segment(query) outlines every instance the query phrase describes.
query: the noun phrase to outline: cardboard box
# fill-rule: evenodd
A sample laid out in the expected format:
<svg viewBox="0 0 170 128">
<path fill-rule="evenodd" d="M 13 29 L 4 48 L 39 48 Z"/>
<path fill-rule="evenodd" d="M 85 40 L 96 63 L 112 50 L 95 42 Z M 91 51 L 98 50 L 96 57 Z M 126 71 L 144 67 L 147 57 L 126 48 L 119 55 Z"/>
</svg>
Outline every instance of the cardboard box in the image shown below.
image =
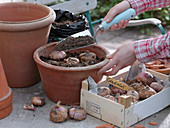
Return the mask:
<svg viewBox="0 0 170 128">
<path fill-rule="evenodd" d="M 107 99 L 92 93 L 88 91 L 88 85 L 87 80 L 86 80 L 82 82 L 81 97 L 81 107 L 83 107 L 85 109 L 87 113 L 104 121 L 108 122 L 117 126 L 121 128 L 125 128 L 132 125 L 145 118 L 163 109 L 169 105 L 170 105 L 170 87 L 164 89 L 160 92 L 148 98 L 133 105 L 126 109 L 125 108 L 124 106 L 118 103 Z M 156 76 L 163 80 L 165 80 L 168 76 L 163 74 L 152 71 L 148 71 L 150 72 Z M 124 73 L 114 77 L 113 78 L 118 80 L 121 77 L 125 77 L 127 72 Z M 98 84 L 107 85 L 109 84 L 104 81 L 100 83 Z"/>
</svg>

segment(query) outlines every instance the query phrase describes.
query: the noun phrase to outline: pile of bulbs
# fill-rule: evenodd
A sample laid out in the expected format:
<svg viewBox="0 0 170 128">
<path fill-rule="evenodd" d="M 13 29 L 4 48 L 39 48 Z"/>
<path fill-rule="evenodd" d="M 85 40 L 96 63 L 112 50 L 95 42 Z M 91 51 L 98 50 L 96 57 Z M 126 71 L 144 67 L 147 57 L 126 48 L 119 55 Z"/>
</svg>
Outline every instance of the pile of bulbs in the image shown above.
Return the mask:
<svg viewBox="0 0 170 128">
<path fill-rule="evenodd" d="M 116 102 L 119 100 L 119 96 L 124 95 L 130 96 L 131 98 L 131 102 L 133 103 L 137 101 L 145 99 L 150 97 L 158 92 L 159 92 L 163 89 L 164 85 L 164 81 L 161 80 L 152 75 L 151 73 L 147 72 L 142 72 L 138 74 L 135 81 L 131 81 L 131 83 L 129 82 L 128 84 L 122 81 L 125 84 L 133 88 L 133 90 L 125 91 L 116 87 L 112 85 L 102 87 L 98 87 L 97 90 L 97 94 L 101 96 Z"/>
<path fill-rule="evenodd" d="M 73 106 L 68 109 L 66 109 L 68 108 L 62 105 L 60 105 L 61 103 L 61 101 L 58 101 L 56 105 L 53 107 L 52 108 L 50 112 L 50 120 L 54 122 L 62 122 L 70 118 L 71 119 L 80 120 L 78 121 L 83 120 L 86 118 L 86 111 L 82 108 L 79 106 Z M 24 104 L 23 108 L 26 110 L 36 111 L 35 110 L 37 109 L 33 106 L 40 107 L 41 107 L 45 105 L 45 99 L 41 97 L 35 96 L 34 96 L 31 101 L 31 105 Z"/>
</svg>

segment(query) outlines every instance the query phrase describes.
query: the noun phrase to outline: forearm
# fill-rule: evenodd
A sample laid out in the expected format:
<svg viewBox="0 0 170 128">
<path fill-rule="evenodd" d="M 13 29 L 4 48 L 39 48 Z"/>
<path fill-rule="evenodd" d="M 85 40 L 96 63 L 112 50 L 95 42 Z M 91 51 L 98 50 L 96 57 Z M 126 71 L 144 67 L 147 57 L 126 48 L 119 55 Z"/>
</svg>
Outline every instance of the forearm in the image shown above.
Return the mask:
<svg viewBox="0 0 170 128">
<path fill-rule="evenodd" d="M 157 38 L 144 40 L 136 41 L 134 46 L 134 50 L 137 60 L 139 60 L 139 61 L 144 63 L 152 61 L 158 59 L 160 59 L 166 62 L 170 62 L 170 32 L 167 33 L 167 34 Z"/>
<path fill-rule="evenodd" d="M 165 7 L 169 5 L 170 5 L 170 0 L 125 0 L 128 1 L 132 8 L 135 9 L 136 13 L 136 15 L 138 15 L 145 11 L 147 11 L 151 10 L 155 8 L 160 8 Z"/>
</svg>

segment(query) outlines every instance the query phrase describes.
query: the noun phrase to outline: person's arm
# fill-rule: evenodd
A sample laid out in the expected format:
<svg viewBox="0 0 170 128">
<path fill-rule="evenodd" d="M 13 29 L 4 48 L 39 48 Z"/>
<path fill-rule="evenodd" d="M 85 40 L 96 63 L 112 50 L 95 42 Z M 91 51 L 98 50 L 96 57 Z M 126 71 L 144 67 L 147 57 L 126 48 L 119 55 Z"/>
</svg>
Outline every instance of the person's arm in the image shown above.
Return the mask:
<svg viewBox="0 0 170 128">
<path fill-rule="evenodd" d="M 134 50 L 137 60 L 144 63 L 152 61 L 158 59 L 162 60 L 166 62 L 170 62 L 170 32 L 166 33 L 168 34 L 152 39 L 141 40 L 139 41 L 135 41 L 134 48 Z"/>
<path fill-rule="evenodd" d="M 126 0 L 124 1 L 128 1 L 131 7 L 136 11 L 136 15 L 138 15 L 145 11 L 147 11 L 151 10 L 155 8 L 159 8 L 166 7 L 169 5 L 170 5 L 170 0 Z"/>
<path fill-rule="evenodd" d="M 170 32 L 167 33 L 167 34 L 157 38 L 153 39 L 143 40 L 137 41 L 134 43 L 130 43 L 123 45 L 117 49 L 114 53 L 106 57 L 111 60 L 109 62 L 108 64 L 107 64 L 98 71 L 98 74 L 103 74 L 108 76 L 111 75 L 115 75 L 119 70 L 132 64 L 136 61 L 136 59 L 141 62 L 147 62 L 160 59 L 166 62 L 170 62 Z"/>
<path fill-rule="evenodd" d="M 146 11 L 153 10 L 151 9 L 165 7 L 169 5 L 170 5 L 170 0 L 125 0 L 123 1 L 111 8 L 105 17 L 103 21 L 106 21 L 108 23 L 117 15 L 122 12 L 130 8 L 132 8 L 136 11 L 136 15 L 138 15 L 143 12 Z M 118 24 L 114 24 L 110 29 L 112 31 L 117 30 L 115 29 L 125 28 L 127 26 L 128 22 L 128 20 L 124 20 L 126 21 L 121 20 Z M 102 34 L 105 32 L 103 31 L 99 32 Z"/>
</svg>

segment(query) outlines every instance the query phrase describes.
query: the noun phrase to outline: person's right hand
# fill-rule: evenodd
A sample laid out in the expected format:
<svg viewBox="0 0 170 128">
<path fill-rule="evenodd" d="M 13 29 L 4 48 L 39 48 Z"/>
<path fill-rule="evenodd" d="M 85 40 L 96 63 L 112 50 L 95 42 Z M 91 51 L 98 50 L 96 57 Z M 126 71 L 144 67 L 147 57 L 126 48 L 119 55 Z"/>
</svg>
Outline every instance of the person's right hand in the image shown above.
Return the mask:
<svg viewBox="0 0 170 128">
<path fill-rule="evenodd" d="M 128 1 L 122 1 L 122 2 L 118 4 L 111 8 L 107 14 L 102 22 L 105 21 L 108 23 L 111 22 L 114 17 L 120 13 L 130 8 L 130 5 Z M 127 25 L 129 21 L 130 20 L 123 20 L 125 21 L 121 20 L 118 24 L 114 24 L 112 27 L 111 26 L 109 30 L 113 31 L 116 30 L 120 29 L 121 28 L 125 28 Z M 104 30 L 103 30 L 99 33 L 103 34 L 104 32 Z"/>
<path fill-rule="evenodd" d="M 98 71 L 98 74 L 102 74 L 107 76 L 114 75 L 121 69 L 122 69 L 128 66 L 133 64 L 136 60 L 136 57 L 134 51 L 134 43 L 128 43 L 124 45 L 123 45 L 117 49 L 114 53 L 106 57 L 111 60 L 108 62 L 110 63 L 108 63 L 104 66 Z"/>
</svg>

